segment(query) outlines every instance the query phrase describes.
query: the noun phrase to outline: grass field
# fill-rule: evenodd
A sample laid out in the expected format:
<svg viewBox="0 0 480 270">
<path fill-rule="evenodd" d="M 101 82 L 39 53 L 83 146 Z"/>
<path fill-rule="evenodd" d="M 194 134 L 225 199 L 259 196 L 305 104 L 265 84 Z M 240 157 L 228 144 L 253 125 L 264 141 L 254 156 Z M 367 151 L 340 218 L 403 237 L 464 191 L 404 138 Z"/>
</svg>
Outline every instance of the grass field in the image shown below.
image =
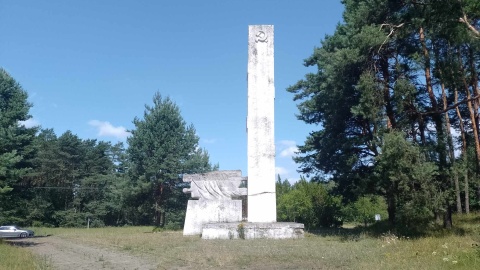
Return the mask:
<svg viewBox="0 0 480 270">
<path fill-rule="evenodd" d="M 51 269 L 48 261 L 44 258 L 40 258 L 35 256 L 30 252 L 24 248 L 16 247 L 11 246 L 7 244 L 0 238 L 0 270 L 28 270 L 37 269 L 42 270 Z"/>
<path fill-rule="evenodd" d="M 449 231 L 439 229 L 426 236 L 415 238 L 398 237 L 391 233 L 376 234 L 364 232 L 360 229 L 321 230 L 315 233 L 306 233 L 305 239 L 297 240 L 203 240 L 198 237 L 183 237 L 181 232 L 168 231 L 152 233 L 152 227 L 133 227 L 82 229 L 44 228 L 35 228 L 37 235 L 50 234 L 86 244 L 113 248 L 147 258 L 158 263 L 163 269 L 187 268 L 242 269 L 480 269 L 480 214 L 465 216 L 455 216 L 456 229 Z M 0 254 L 9 253 L 5 245 L 0 245 Z M 31 260 L 31 254 L 24 254 L 22 260 Z M 33 269 L 31 268 L 0 268 L 1 269 Z M 3 265 L 3 260 L 0 256 L 0 265 Z"/>
</svg>

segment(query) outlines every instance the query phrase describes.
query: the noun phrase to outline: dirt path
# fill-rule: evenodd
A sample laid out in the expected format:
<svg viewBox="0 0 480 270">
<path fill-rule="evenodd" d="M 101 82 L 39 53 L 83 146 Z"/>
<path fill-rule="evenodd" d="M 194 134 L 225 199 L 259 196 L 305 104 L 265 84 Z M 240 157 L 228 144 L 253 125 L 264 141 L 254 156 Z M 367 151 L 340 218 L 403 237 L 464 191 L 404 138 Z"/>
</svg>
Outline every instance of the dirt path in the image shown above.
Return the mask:
<svg viewBox="0 0 480 270">
<path fill-rule="evenodd" d="M 73 242 L 69 240 L 60 238 L 55 236 L 41 237 L 9 240 L 11 244 L 24 247 L 30 250 L 51 264 L 56 270 L 81 270 L 102 269 L 121 270 L 125 269 L 130 270 L 132 269 L 143 270 L 157 269 L 157 265 L 149 260 L 144 258 L 137 257 L 120 251 L 110 250 Z"/>
</svg>

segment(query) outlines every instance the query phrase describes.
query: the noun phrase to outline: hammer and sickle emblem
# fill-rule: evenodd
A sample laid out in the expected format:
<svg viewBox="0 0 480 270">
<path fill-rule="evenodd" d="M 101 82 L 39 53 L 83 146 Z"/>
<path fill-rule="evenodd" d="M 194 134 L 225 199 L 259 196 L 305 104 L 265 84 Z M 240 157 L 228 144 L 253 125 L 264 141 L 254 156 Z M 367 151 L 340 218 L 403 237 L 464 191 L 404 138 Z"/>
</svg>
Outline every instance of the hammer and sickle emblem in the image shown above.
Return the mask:
<svg viewBox="0 0 480 270">
<path fill-rule="evenodd" d="M 260 31 L 256 34 L 256 37 L 255 41 L 258 42 L 267 42 L 267 35 L 264 33 L 266 32 Z"/>
</svg>

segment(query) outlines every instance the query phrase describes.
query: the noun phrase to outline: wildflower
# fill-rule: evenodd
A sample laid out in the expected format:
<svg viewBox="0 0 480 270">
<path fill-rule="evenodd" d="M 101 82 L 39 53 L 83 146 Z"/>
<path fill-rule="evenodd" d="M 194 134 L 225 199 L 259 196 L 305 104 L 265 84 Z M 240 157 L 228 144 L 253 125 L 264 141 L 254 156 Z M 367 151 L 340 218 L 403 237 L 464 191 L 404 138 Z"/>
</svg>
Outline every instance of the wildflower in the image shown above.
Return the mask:
<svg viewBox="0 0 480 270">
<path fill-rule="evenodd" d="M 431 255 L 436 255 L 438 253 L 435 251 L 431 253 L 433 254 Z"/>
<path fill-rule="evenodd" d="M 446 262 L 450 260 L 446 257 L 444 257 L 443 260 L 445 262 Z"/>
</svg>

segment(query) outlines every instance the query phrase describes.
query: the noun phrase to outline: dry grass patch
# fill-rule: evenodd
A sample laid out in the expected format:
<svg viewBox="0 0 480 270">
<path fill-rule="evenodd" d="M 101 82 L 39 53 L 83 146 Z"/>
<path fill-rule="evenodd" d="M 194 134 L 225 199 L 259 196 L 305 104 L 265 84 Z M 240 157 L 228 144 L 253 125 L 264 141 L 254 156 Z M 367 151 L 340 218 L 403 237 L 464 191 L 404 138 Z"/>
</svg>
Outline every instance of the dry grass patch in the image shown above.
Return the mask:
<svg viewBox="0 0 480 270">
<path fill-rule="evenodd" d="M 27 270 L 38 269 L 42 270 L 47 269 L 51 269 L 49 261 L 45 258 L 41 258 L 37 257 L 27 250 L 26 249 L 9 245 L 6 241 L 0 239 L 0 270 Z"/>
<path fill-rule="evenodd" d="M 158 263 L 161 269 L 201 269 L 205 268 L 218 269 L 383 269 L 480 269 L 480 221 L 480 215 L 472 215 L 468 217 L 456 217 L 457 223 L 462 223 L 452 231 L 436 230 L 429 236 L 412 239 L 397 236 L 389 233 L 374 237 L 355 229 L 326 230 L 313 234 L 307 233 L 305 239 L 295 240 L 203 240 L 198 237 L 183 237 L 181 232 L 168 231 L 152 233 L 152 227 L 133 227 L 88 229 L 46 229 L 45 234 L 51 234 L 92 245 L 106 247 L 128 252 L 138 256 L 147 258 Z"/>
</svg>

